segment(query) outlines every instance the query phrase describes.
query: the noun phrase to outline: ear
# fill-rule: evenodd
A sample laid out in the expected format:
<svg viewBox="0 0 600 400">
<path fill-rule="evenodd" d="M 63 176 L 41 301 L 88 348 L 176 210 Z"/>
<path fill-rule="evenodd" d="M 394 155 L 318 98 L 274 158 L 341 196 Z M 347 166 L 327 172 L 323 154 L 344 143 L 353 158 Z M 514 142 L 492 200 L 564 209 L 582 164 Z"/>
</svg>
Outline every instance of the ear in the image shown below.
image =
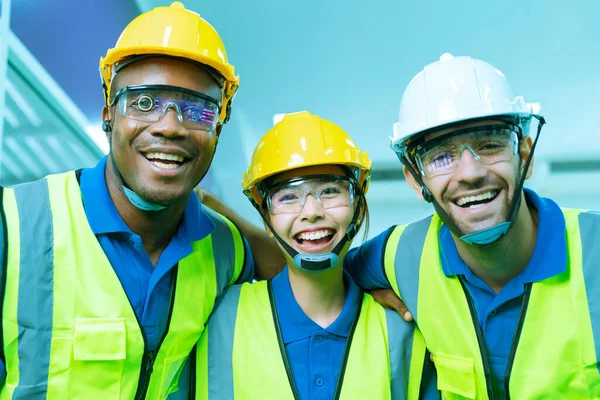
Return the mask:
<svg viewBox="0 0 600 400">
<path fill-rule="evenodd" d="M 360 206 L 360 209 L 357 218 L 356 226 L 357 232 L 361 229 L 365 221 L 367 210 L 368 205 L 367 204 L 366 197 L 362 195 L 360 202 L 360 203 L 355 202 L 355 206 Z"/>
<path fill-rule="evenodd" d="M 112 121 L 112 117 L 110 112 L 110 108 L 109 107 L 105 105 L 102 110 L 102 121 Z M 105 132 L 105 137 L 106 135 L 107 140 L 111 140 L 109 138 L 110 132 Z"/>
<path fill-rule="evenodd" d="M 532 158 L 527 172 L 526 179 L 529 179 L 533 175 L 534 167 L 534 156 L 532 153 L 533 139 L 529 136 L 525 136 L 520 142 L 520 153 L 522 161 L 521 168 L 524 169 L 526 163 L 529 158 Z"/>
<path fill-rule="evenodd" d="M 416 180 L 409 170 L 408 170 L 406 166 L 403 166 L 403 172 L 406 180 L 421 200 L 425 201 L 425 200 L 422 194 L 422 190 L 421 186 Z"/>
<path fill-rule="evenodd" d="M 223 125 L 222 123 L 218 123 L 213 131 L 215 136 L 214 137 L 214 148 L 213 152 L 216 152 L 218 146 L 220 134 L 223 127 Z"/>
<path fill-rule="evenodd" d="M 223 127 L 223 123 L 218 123 L 216 127 L 215 128 L 215 135 L 218 141 L 219 138 Z"/>
</svg>

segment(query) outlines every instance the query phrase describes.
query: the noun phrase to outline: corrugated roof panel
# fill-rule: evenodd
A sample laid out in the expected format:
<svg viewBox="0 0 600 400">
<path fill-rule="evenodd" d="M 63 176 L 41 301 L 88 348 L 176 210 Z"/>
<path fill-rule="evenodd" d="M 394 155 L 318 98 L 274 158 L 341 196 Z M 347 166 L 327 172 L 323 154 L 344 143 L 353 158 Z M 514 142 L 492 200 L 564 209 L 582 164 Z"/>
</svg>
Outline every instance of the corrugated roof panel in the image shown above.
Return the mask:
<svg viewBox="0 0 600 400">
<path fill-rule="evenodd" d="M 81 112 L 12 32 L 9 35 L 9 47 L 6 92 L 6 104 L 4 118 L 4 133 L 0 171 L 0 184 L 9 185 L 41 178 L 45 175 L 94 165 L 103 154 L 87 134 L 88 122 Z"/>
<path fill-rule="evenodd" d="M 8 136 L 8 138 L 5 134 L 3 148 L 3 158 L 12 158 L 13 161 L 30 175 L 38 177 L 43 176 L 46 172 L 43 167 L 38 161 L 34 155 L 26 142 L 17 138 Z"/>
</svg>

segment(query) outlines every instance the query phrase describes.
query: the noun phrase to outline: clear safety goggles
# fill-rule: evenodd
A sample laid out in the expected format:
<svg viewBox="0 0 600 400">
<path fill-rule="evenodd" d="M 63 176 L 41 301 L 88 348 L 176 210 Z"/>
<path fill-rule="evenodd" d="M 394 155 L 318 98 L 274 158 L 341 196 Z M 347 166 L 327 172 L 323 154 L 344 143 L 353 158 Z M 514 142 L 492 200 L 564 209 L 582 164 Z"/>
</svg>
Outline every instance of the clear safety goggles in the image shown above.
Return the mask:
<svg viewBox="0 0 600 400">
<path fill-rule="evenodd" d="M 299 178 L 283 182 L 266 191 L 266 196 L 267 204 L 269 211 L 272 215 L 283 214 L 296 214 L 301 212 L 310 193 L 316 202 L 325 209 L 347 206 L 354 203 L 355 186 L 349 177 L 333 175 L 324 175 L 322 176 L 312 176 L 308 178 Z"/>
<path fill-rule="evenodd" d="M 217 100 L 205 94 L 184 88 L 166 85 L 138 85 L 134 86 L 127 86 L 119 90 L 111 101 L 110 106 L 115 106 L 123 117 L 147 123 L 155 123 L 162 119 L 170 109 L 175 110 L 182 125 L 188 129 L 212 132 L 215 128 L 219 119 L 220 106 Z"/>
<path fill-rule="evenodd" d="M 499 162 L 512 160 L 518 150 L 521 129 L 517 126 L 507 125 L 495 126 L 489 126 L 477 127 L 459 131 L 451 136 L 443 136 L 420 144 L 415 148 L 414 157 L 422 175 L 428 178 L 454 173 L 460 163 L 462 155 L 466 149 L 471 153 L 475 160 L 485 165 L 490 165 Z"/>
</svg>

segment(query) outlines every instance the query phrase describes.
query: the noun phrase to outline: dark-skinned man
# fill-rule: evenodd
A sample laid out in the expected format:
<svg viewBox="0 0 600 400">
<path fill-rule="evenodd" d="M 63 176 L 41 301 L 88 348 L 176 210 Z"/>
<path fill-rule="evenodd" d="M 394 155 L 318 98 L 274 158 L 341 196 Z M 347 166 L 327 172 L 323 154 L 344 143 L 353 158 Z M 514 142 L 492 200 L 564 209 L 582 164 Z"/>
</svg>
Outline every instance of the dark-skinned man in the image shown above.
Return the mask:
<svg viewBox="0 0 600 400">
<path fill-rule="evenodd" d="M 202 206 L 193 190 L 209 169 L 223 125 L 229 120 L 232 100 L 239 83 L 218 33 L 202 18 L 175 1 L 170 7 L 159 7 L 134 19 L 124 30 L 117 43 L 99 62 L 106 102 L 103 112 L 103 126 L 111 151 L 94 168 L 48 176 L 41 180 L 1 191 L 3 303 L 1 361 L 5 378 L 0 388 L 0 398 L 27 399 L 57 398 L 64 399 L 162 399 L 179 390 L 179 382 L 189 382 L 184 366 L 202 331 L 218 295 L 230 284 L 251 279 L 254 275 L 253 259 L 245 239 L 229 220 Z M 258 269 L 256 276 L 262 279 L 278 273 L 267 268 Z"/>
</svg>

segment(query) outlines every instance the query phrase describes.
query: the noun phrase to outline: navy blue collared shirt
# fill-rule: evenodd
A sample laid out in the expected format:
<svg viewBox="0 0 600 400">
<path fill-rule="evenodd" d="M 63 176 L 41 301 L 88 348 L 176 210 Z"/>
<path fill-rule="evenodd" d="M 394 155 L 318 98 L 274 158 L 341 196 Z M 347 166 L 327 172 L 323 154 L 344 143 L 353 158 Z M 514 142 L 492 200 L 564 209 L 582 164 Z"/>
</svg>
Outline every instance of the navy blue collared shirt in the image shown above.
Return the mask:
<svg viewBox="0 0 600 400">
<path fill-rule="evenodd" d="M 347 339 L 354 320 L 357 315 L 362 303 L 362 292 L 349 275 L 345 274 L 344 281 L 347 286 L 347 295 L 341 313 L 333 323 L 326 328 L 322 328 L 308 317 L 303 311 L 295 299 L 289 279 L 287 265 L 282 272 L 273 278 L 272 285 L 274 297 L 282 335 L 293 376 L 301 399 L 320 400 L 331 400 L 334 396 L 335 390 Z"/>
<path fill-rule="evenodd" d="M 135 234 L 124 222 L 111 199 L 105 182 L 105 170 L 107 157 L 103 157 L 94 168 L 81 170 L 80 186 L 87 219 L 90 226 L 117 275 L 146 337 L 148 350 L 156 349 L 165 331 L 170 307 L 171 291 L 174 276 L 173 271 L 178 262 L 192 252 L 192 242 L 200 240 L 212 233 L 215 227 L 211 219 L 202 211 L 202 207 L 195 192 L 191 194 L 183 214 L 178 230 L 161 255 L 156 265 L 153 266 L 139 235 Z M 254 275 L 254 263 L 248 243 L 244 238 L 246 256 L 243 271 L 237 282 L 245 282 L 251 280 Z M 180 380 L 180 392 L 184 392 L 189 382 L 189 377 L 184 379 L 188 370 L 187 366 Z M 0 361 L 0 379 L 4 374 L 4 367 Z"/>
<path fill-rule="evenodd" d="M 154 266 L 144 248 L 140 236 L 131 231 L 122 219 L 110 197 L 105 180 L 106 156 L 94 168 L 82 170 L 80 182 L 83 201 L 88 222 L 116 273 L 131 304 L 146 337 L 148 350 L 156 349 L 165 331 L 170 307 L 171 291 L 175 268 L 179 261 L 192 252 L 192 242 L 200 240 L 212 233 L 215 227 L 211 219 L 202 211 L 202 207 L 195 192 L 191 193 L 178 229 Z M 254 277 L 254 263 L 248 243 L 244 238 L 246 256 L 243 271 L 237 282 L 246 282 Z M 188 361 L 179 381 L 180 390 L 169 398 L 186 398 L 189 389 L 190 379 Z"/>
<path fill-rule="evenodd" d="M 497 294 L 484 282 L 472 273 L 460 257 L 453 239 L 448 229 L 443 225 L 439 233 L 442 268 L 446 276 L 458 275 L 462 277 L 473 299 L 479 323 L 483 333 L 492 376 L 492 382 L 495 399 L 504 399 L 506 395 L 504 388 L 504 375 L 523 299 L 524 289 L 526 284 L 546 279 L 564 272 L 566 268 L 567 254 L 565 232 L 566 226 L 563 214 L 558 205 L 550 199 L 542 198 L 531 190 L 525 189 L 526 201 L 538 210 L 538 230 L 535 248 L 529 263 L 521 273 L 507 283 L 501 291 Z M 351 249 L 345 258 L 345 266 L 352 274 L 357 283 L 366 289 L 391 288 L 381 264 L 385 241 L 390 229 L 368 241 L 359 248 Z"/>
<path fill-rule="evenodd" d="M 213 222 L 202 211 L 197 197 L 193 194 L 187 204 L 180 226 L 175 235 L 169 243 L 154 266 L 145 250 L 140 236 L 136 234 L 127 226 L 118 212 L 109 194 L 105 181 L 106 156 L 94 168 L 82 170 L 80 184 L 86 215 L 89 224 L 116 273 L 145 333 L 149 350 L 156 349 L 166 328 L 168 312 L 170 307 L 171 291 L 174 276 L 173 271 L 178 262 L 192 251 L 191 243 L 209 235 L 215 227 Z"/>
</svg>

